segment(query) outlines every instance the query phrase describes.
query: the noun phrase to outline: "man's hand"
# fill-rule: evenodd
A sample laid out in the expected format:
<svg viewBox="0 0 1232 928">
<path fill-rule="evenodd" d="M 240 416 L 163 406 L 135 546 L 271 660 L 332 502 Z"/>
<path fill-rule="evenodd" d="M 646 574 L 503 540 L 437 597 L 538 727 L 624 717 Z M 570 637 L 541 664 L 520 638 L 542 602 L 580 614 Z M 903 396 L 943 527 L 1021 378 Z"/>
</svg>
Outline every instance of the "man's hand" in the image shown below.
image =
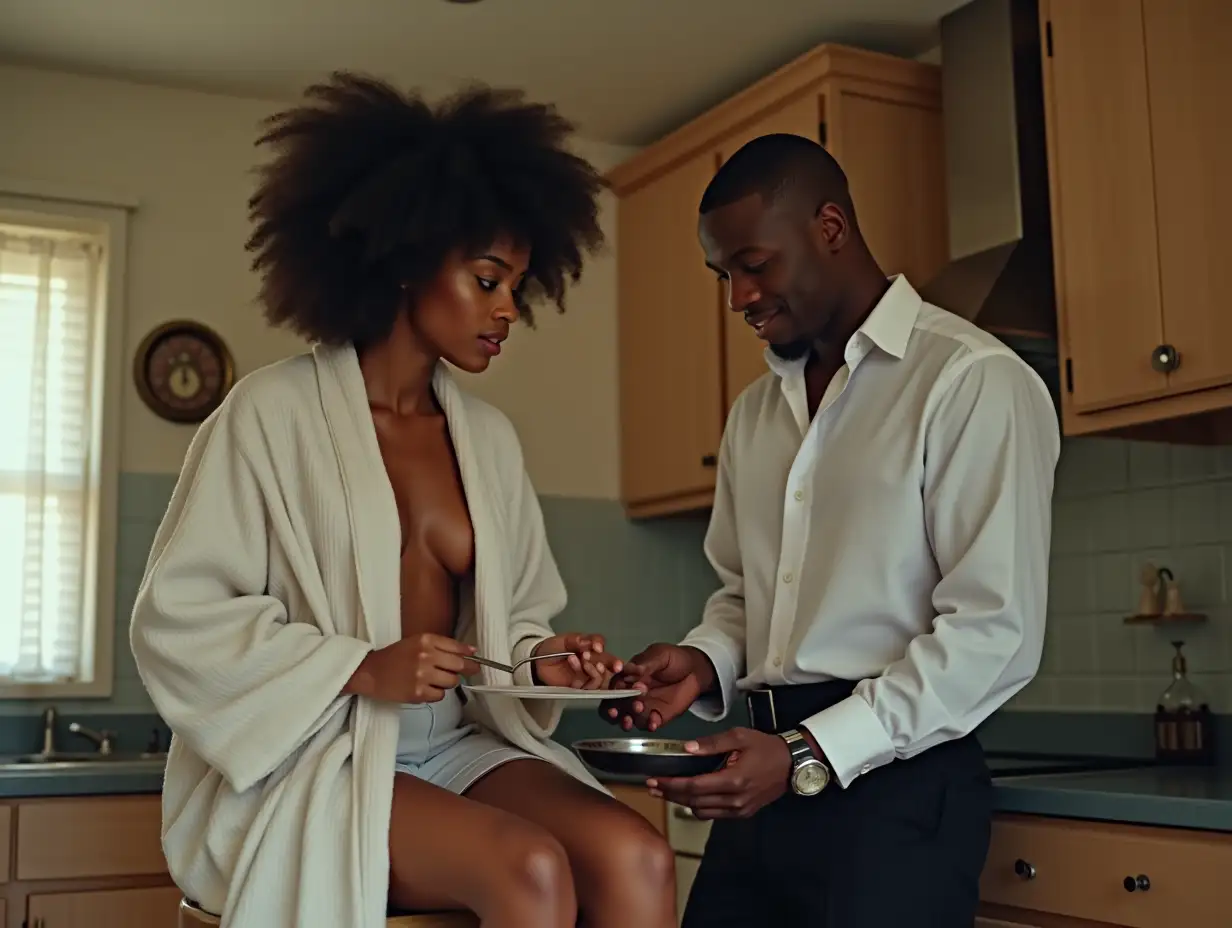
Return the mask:
<svg viewBox="0 0 1232 928">
<path fill-rule="evenodd" d="M 652 645 L 625 665 L 624 673 L 611 683 L 611 688 L 635 688 L 643 690 L 644 696 L 604 704 L 599 709 L 601 717 L 629 732 L 635 725 L 640 729 L 653 731 L 685 712 L 698 697 L 713 687 L 715 678 L 714 668 L 707 657 L 695 648 L 660 643 Z"/>
<path fill-rule="evenodd" d="M 788 789 L 792 765 L 789 747 L 781 737 L 746 728 L 737 728 L 687 744 L 685 750 L 702 755 L 728 754 L 725 765 L 720 771 L 687 778 L 657 778 L 646 781 L 651 794 L 688 807 L 701 819 L 732 818 L 748 818 L 783 795 Z"/>
</svg>

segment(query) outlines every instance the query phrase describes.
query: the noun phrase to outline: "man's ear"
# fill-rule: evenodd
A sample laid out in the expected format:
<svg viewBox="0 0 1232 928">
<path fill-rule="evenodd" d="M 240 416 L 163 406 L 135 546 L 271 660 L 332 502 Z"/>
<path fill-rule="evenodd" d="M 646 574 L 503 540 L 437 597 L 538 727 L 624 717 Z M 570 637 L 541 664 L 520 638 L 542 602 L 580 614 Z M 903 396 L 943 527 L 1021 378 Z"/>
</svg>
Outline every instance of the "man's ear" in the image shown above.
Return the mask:
<svg viewBox="0 0 1232 928">
<path fill-rule="evenodd" d="M 850 235 L 850 226 L 848 218 L 839 205 L 827 201 L 819 205 L 810 222 L 810 230 L 817 250 L 833 254 L 840 250 L 846 243 Z"/>
</svg>

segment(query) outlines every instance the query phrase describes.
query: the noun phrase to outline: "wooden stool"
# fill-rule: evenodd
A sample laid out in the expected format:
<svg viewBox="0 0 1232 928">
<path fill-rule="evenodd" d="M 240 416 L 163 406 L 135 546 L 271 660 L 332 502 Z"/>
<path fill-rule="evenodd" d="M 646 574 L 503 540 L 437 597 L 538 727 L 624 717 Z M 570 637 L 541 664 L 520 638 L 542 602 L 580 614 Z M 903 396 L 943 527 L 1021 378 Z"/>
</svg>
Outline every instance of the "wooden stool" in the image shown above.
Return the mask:
<svg viewBox="0 0 1232 928">
<path fill-rule="evenodd" d="M 386 923 L 387 928 L 477 928 L 479 923 L 475 915 L 465 912 L 439 912 L 391 916 Z M 179 928 L 204 928 L 221 925 L 219 917 L 210 914 L 186 899 L 182 899 L 179 908 Z"/>
</svg>

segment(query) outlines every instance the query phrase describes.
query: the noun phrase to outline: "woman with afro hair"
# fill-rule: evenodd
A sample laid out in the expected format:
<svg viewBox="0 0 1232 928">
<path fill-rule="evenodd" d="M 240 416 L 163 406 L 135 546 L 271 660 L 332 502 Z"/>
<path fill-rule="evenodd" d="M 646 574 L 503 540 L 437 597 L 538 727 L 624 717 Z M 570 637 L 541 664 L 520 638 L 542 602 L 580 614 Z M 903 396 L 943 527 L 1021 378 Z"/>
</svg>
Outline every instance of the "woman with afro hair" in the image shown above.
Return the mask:
<svg viewBox="0 0 1232 928">
<path fill-rule="evenodd" d="M 194 437 L 141 584 L 131 624 L 131 644 L 142 679 L 174 735 L 165 774 L 163 844 L 171 874 L 190 902 L 240 928 L 377 928 L 393 910 L 471 910 L 486 928 L 667 928 L 675 923 L 673 853 L 646 820 L 609 796 L 569 751 L 550 740 L 561 703 L 460 690 L 461 680 L 601 688 L 622 668 L 598 634 L 558 633 L 549 625 L 566 600 L 515 432 L 504 414 L 458 388 L 448 367 L 478 374 L 492 363 L 515 322 L 543 298 L 562 308 L 566 283 L 579 277 L 585 254 L 601 244 L 597 199 L 603 183 L 592 167 L 565 147 L 572 127 L 550 107 L 524 102 L 518 94 L 473 88 L 434 107 L 375 80 L 343 73 L 309 89 L 302 104 L 271 116 L 260 142 L 275 151 L 249 204 L 255 226 L 250 241 L 267 318 L 310 339 L 312 350 L 244 377 Z M 504 662 L 563 652 L 507 674 L 469 660 L 476 653 Z"/>
</svg>

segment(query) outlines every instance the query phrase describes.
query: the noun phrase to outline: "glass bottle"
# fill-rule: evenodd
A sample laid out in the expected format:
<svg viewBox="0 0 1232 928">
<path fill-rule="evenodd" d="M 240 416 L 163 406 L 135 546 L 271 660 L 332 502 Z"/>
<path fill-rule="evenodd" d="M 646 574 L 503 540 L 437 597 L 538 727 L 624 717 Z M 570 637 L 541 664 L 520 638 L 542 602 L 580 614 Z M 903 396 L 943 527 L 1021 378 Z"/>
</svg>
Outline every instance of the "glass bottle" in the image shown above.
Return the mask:
<svg viewBox="0 0 1232 928">
<path fill-rule="evenodd" d="M 1174 764 L 1207 764 L 1213 762 L 1213 748 L 1211 711 L 1206 696 L 1188 679 L 1186 658 L 1182 652 L 1183 642 L 1175 641 L 1171 643 L 1176 650 L 1172 663 L 1173 680 L 1161 695 L 1156 708 L 1156 757 L 1162 762 Z"/>
</svg>

